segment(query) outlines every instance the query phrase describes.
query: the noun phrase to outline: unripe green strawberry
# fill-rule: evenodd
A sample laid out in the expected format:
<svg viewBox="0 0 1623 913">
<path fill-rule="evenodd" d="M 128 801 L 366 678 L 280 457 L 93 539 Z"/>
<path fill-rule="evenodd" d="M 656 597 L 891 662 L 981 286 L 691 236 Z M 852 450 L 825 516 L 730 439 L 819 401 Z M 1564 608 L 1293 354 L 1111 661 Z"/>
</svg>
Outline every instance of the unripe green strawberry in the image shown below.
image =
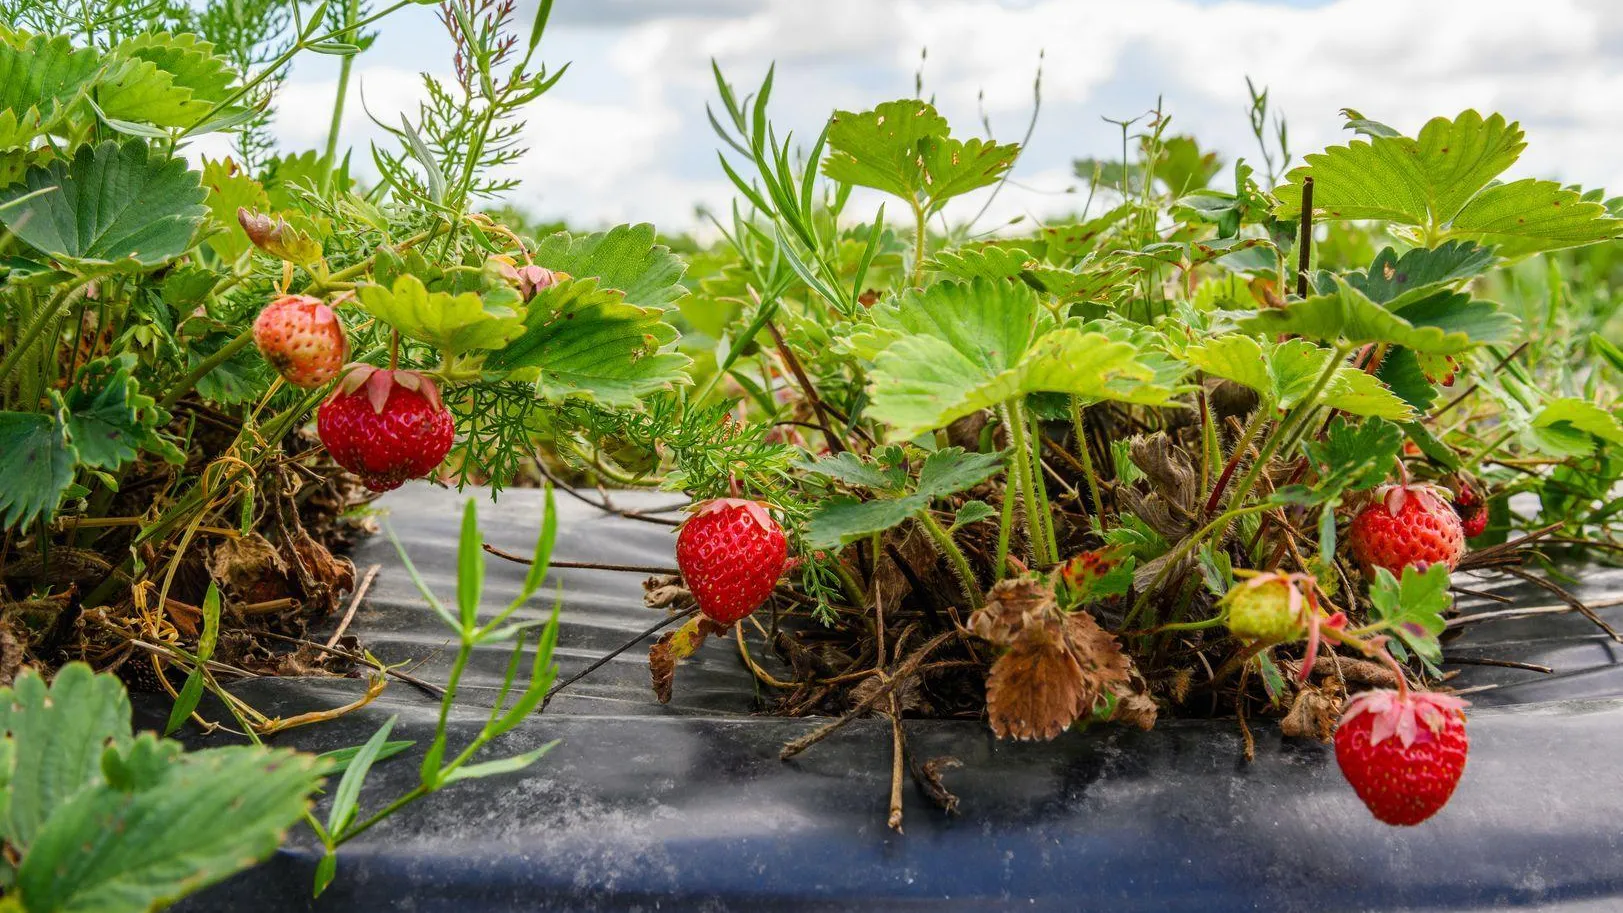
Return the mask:
<svg viewBox="0 0 1623 913">
<path fill-rule="evenodd" d="M 1336 757 L 1342 773 L 1377 820 L 1394 825 L 1415 825 L 1431 817 L 1447 803 L 1462 776 L 1469 748 L 1462 709 L 1467 703 L 1456 697 L 1430 692 L 1415 692 L 1381 689 L 1360 693 L 1348 701 L 1335 734 Z"/>
<path fill-rule="evenodd" d="M 261 311 L 253 325 L 254 340 L 261 353 L 277 372 L 290 383 L 301 388 L 318 387 L 333 380 L 343 367 L 348 354 L 348 342 L 342 323 L 333 309 L 319 299 L 307 296 L 285 295 L 274 300 Z"/>
<path fill-rule="evenodd" d="M 1227 626 L 1234 636 L 1247 642 L 1284 643 L 1300 640 L 1309 634 L 1311 603 L 1302 590 L 1303 576 L 1273 572 L 1259 574 L 1236 584 L 1222 599 L 1227 612 Z M 1311 592 L 1313 584 L 1309 578 L 1304 582 Z"/>
</svg>

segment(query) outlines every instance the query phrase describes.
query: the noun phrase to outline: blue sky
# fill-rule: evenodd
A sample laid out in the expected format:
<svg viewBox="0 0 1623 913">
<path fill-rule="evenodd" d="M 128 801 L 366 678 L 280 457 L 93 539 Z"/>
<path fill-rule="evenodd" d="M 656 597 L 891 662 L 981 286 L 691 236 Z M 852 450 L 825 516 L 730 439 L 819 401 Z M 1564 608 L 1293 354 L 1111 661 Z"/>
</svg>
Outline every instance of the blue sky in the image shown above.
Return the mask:
<svg viewBox="0 0 1623 913">
<path fill-rule="evenodd" d="M 1245 116 L 1247 75 L 1264 87 L 1288 121 L 1296 156 L 1344 140 L 1339 109 L 1347 106 L 1411 132 L 1428 118 L 1474 107 L 1522 121 L 1530 147 L 1516 171 L 1623 191 L 1623 124 L 1616 101 L 1623 96 L 1623 4 L 1607 0 L 1088 0 L 558 0 L 543 52 L 549 64 L 573 63 L 558 88 L 534 103 L 527 135 L 532 151 L 513 171 L 522 182 L 511 201 L 541 216 L 592 226 L 622 221 L 651 221 L 674 231 L 695 225 L 694 205 L 724 206 L 731 197 L 704 112 L 715 93 L 708 66 L 713 57 L 740 89 L 752 88 L 775 61 L 774 121 L 799 136 L 814 135 L 833 108 L 860 109 L 911 93 L 923 48 L 925 88 L 960 132 L 977 132 L 982 103 L 999 140 L 1018 139 L 1030 114 L 1033 78 L 1043 52 L 1043 108 L 1029 148 L 989 219 L 1040 219 L 1080 207 L 1069 165 L 1074 157 L 1119 155 L 1120 131 L 1101 118 L 1134 118 L 1162 99 L 1176 132 L 1192 133 L 1225 156 L 1258 158 Z M 384 22 L 378 43 L 354 67 L 371 113 L 391 121 L 421 98 L 419 72 L 448 73 L 450 45 L 430 7 L 413 6 Z M 337 67 L 332 58 L 312 57 L 295 66 L 280 105 L 276 133 L 289 151 L 322 145 Z M 379 136 L 356 103 L 345 118 L 343 141 L 361 148 Z"/>
</svg>

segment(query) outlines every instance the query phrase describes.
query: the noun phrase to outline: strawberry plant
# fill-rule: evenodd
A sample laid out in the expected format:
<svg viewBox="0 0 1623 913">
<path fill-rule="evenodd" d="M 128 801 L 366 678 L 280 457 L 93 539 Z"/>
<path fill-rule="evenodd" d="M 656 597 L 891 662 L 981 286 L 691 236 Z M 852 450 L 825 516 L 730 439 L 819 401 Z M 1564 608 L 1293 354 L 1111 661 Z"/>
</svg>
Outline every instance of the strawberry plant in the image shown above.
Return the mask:
<svg viewBox="0 0 1623 913">
<path fill-rule="evenodd" d="M 1399 129 L 1347 110 L 1348 141 L 1294 161 L 1284 124 L 1255 90 L 1250 118 L 1263 166 L 1223 162 L 1158 110 L 1122 124 L 1122 159 L 1075 164 L 1088 192 L 1078 211 L 1043 225 L 976 223 L 1020 162 L 1023 144 L 962 134 L 922 96 L 835 113 L 808 144 L 772 126 L 773 73 L 746 95 L 715 69 L 720 163 L 739 200 L 708 219 L 718 242 L 660 238 L 651 225 L 537 233 L 499 203 L 522 149 L 524 111 L 565 74 L 542 63 L 550 0 L 523 26 L 511 0 L 446 0 L 439 6 L 455 61 L 449 78 L 424 77 L 423 102 L 370 147 L 365 178 L 339 141 L 350 67 L 394 5 L 233 0 L 132 10 L 107 2 L 26 5 L 0 29 L 0 674 L 79 659 L 174 697 L 171 730 L 190 720 L 253 740 L 367 705 L 397 670 L 348 648 L 306 637 L 357 583 L 335 548 L 370 519 L 356 506 L 413 480 L 497 488 L 547 478 L 680 491 L 695 507 L 672 538 L 679 574 L 649 585 L 648 604 L 683 622 L 650 650 L 657 698 L 682 686 L 678 666 L 712 637 L 729 637 L 771 712 L 834 719 L 782 749 L 787 759 L 870 712 L 889 721 L 894 828 L 908 771 L 949 811 L 960 801 L 909 749 L 905 717 L 982 719 L 1003 739 L 1085 738 L 1094 725 L 1153 727 L 1160 716 L 1279 717 L 1290 734 L 1330 738 L 1355 791 L 1381 820 L 1410 825 L 1438 812 L 1458 780 L 1466 751 L 1460 700 L 1445 693 L 1443 635 L 1456 573 L 1529 575 L 1527 566 L 1578 553 L 1616 560 L 1623 470 L 1615 285 L 1621 206 L 1600 192 L 1512 174 L 1525 140 L 1514 121 L 1470 111 Z M 423 594 L 459 639 L 452 679 L 419 787 L 363 818 L 359 782 L 389 747 L 387 727 L 354 754 L 326 821 L 307 818 L 326 851 L 317 890 L 335 874 L 337 848 L 397 808 L 460 779 L 522 768 L 540 754 L 472 764 L 473 754 L 541 708 L 551 688 L 551 626 L 518 697 L 449 759 L 444 722 L 472 647 L 527 631 L 509 618 L 542 581 L 552 538 L 544 531 L 521 600 L 481 624 L 482 553 L 471 508 L 463 530 L 456 612 Z M 378 673 L 354 704 L 282 720 L 265 716 L 220 683 L 215 666 Z M 278 155 L 265 128 L 288 64 L 306 52 L 344 58 L 326 148 Z M 233 140 L 229 158 L 194 156 L 191 141 L 215 132 Z M 226 723 L 197 713 L 205 692 L 218 698 Z"/>
<path fill-rule="evenodd" d="M 900 100 L 857 113 L 838 111 L 804 151 L 770 127 L 771 76 L 745 96 L 716 71 L 722 167 L 741 197 L 726 220 L 712 217 L 722 243 L 694 257 L 693 294 L 678 303 L 697 387 L 662 409 L 662 429 L 720 403 L 743 458 L 709 463 L 715 442 L 650 436 L 625 449 L 624 419 L 588 418 L 599 439 L 567 443 L 608 480 L 661 484 L 701 499 L 744 496 L 784 525 L 798 569 L 758 611 L 755 583 L 781 566 L 741 549 L 721 549 L 749 602 L 719 616 L 710 607 L 715 569 L 681 556 L 714 520 L 700 511 L 679 531 L 679 568 L 706 619 L 663 637 L 649 658 L 661 701 L 680 685 L 679 662 L 728 625 L 771 710 L 837 719 L 783 749 L 790 758 L 854 718 L 877 712 L 893 727 L 892 825 L 900 827 L 905 770 L 949 809 L 958 802 L 909 755 L 904 716 L 977 716 L 1004 738 L 1045 739 L 1106 722 L 1150 728 L 1161 714 L 1283 717 L 1289 733 L 1327 738 L 1345 703 L 1338 753 L 1349 779 L 1380 820 L 1409 825 L 1436 813 L 1453 789 L 1464 758 L 1462 703 L 1438 690 L 1453 572 L 1516 573 L 1561 549 L 1605 548 L 1615 533 L 1615 454 L 1623 439 L 1614 368 L 1592 359 L 1579 370 L 1533 350 L 1523 313 L 1492 294 L 1539 256 L 1553 264 L 1623 235 L 1623 222 L 1599 192 L 1504 176 L 1525 146 L 1516 123 L 1470 111 L 1428 122 L 1413 136 L 1349 111 L 1354 139 L 1291 166 L 1283 127 L 1270 132 L 1264 92 L 1252 117 L 1269 175 L 1237 160 L 1227 183 L 1218 162 L 1156 111 L 1138 126 L 1136 158 L 1078 164 L 1090 205 L 1069 221 L 988 234 L 946 218 L 952 199 L 999 186 L 1019 159 L 1019 145 L 959 136 L 926 100 Z M 689 597 L 676 579 L 649 591 L 649 604 L 680 611 Z M 789 674 L 770 672 L 752 657 L 750 640 L 787 663 Z M 1538 491 L 1544 510 L 1509 509 L 1510 494 Z M 873 209 L 855 212 L 856 187 L 881 195 Z M 1297 706 L 1321 707 L 1327 717 L 1304 729 Z"/>
</svg>

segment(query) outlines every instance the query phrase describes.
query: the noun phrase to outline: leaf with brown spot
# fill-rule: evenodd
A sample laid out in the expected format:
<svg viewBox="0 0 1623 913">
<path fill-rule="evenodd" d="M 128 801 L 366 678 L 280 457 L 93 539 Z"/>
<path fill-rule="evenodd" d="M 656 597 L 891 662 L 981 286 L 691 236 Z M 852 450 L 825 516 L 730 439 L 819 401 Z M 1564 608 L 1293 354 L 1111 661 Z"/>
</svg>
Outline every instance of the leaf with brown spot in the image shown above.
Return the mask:
<svg viewBox="0 0 1623 913">
<path fill-rule="evenodd" d="M 692 655 L 704 642 L 708 635 L 726 633 L 727 627 L 718 625 L 704 615 L 695 615 L 679 628 L 662 635 L 650 649 L 649 664 L 653 688 L 659 703 L 669 703 L 672 697 L 675 670 L 679 661 Z"/>
<path fill-rule="evenodd" d="M 994 663 L 988 677 L 986 691 L 989 722 L 995 734 L 1002 738 L 1049 740 L 1057 736 L 1089 709 L 1097 692 L 1089 693 L 1086 674 L 1067 645 L 1061 623 L 1051 621 L 1025 625 L 1009 650 Z"/>
</svg>

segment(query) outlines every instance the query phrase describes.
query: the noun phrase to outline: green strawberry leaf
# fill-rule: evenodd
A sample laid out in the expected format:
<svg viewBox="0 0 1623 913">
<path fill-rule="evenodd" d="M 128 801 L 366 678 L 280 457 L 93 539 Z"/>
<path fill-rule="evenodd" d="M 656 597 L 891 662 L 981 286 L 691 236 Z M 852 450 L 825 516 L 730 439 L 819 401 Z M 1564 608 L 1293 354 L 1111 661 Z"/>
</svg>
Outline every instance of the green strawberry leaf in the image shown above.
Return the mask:
<svg viewBox="0 0 1623 913">
<path fill-rule="evenodd" d="M 953 138 L 927 137 L 920 143 L 926 193 L 929 200 L 928 212 L 938 212 L 950 199 L 996 183 L 1013 165 L 1021 152 L 1017 144 L 1000 144 L 979 138 L 962 141 Z"/>
<path fill-rule="evenodd" d="M 1420 363 L 1419 357 L 1411 350 L 1404 348 L 1396 348 L 1390 350 L 1374 375 L 1395 394 L 1419 413 L 1427 413 L 1435 403 L 1438 397 L 1437 385 L 1427 376 Z"/>
<path fill-rule="evenodd" d="M 0 412 L 0 529 L 25 527 L 38 516 L 51 516 L 73 479 L 77 456 L 69 439 L 64 417 L 57 413 Z"/>
<path fill-rule="evenodd" d="M 860 113 L 836 110 L 828 126 L 827 139 L 830 151 L 822 165 L 824 174 L 834 181 L 877 189 L 905 199 L 915 199 L 925 185 L 925 171 L 920 160 L 920 146 L 925 139 L 946 137 L 949 132 L 948 122 L 928 103 L 911 99 L 882 103 L 871 111 Z"/>
<path fill-rule="evenodd" d="M 833 548 L 897 526 L 928 508 L 934 499 L 971 488 L 1002 470 L 1006 456 L 1003 452 L 982 453 L 951 447 L 930 453 L 919 467 L 917 482 L 906 495 L 862 501 L 842 495 L 820 502 L 807 520 L 806 535 L 808 544 L 815 548 Z M 807 466 L 813 471 L 854 484 L 899 493 L 906 481 L 905 471 L 898 474 L 899 448 L 892 448 L 890 464 L 883 470 L 848 453 Z M 991 515 L 989 507 L 982 502 L 968 502 L 981 505 L 979 510 L 965 505 L 957 522 L 973 522 Z"/>
<path fill-rule="evenodd" d="M 1613 445 L 1623 445 L 1623 425 L 1615 415 L 1587 401 L 1575 398 L 1558 398 L 1548 403 L 1533 417 L 1528 432 L 1529 443 L 1546 453 L 1562 457 L 1585 456 L 1594 451 L 1597 439 Z"/>
<path fill-rule="evenodd" d="M 964 503 L 958 510 L 948 532 L 954 532 L 963 527 L 998 516 L 998 512 L 985 502 L 978 500 L 972 500 Z"/>
<path fill-rule="evenodd" d="M 134 359 L 126 356 L 126 360 L 93 362 L 84 369 L 82 382 L 69 390 L 65 397 L 66 429 L 80 465 L 112 470 L 135 458 L 144 446 L 169 457 L 174 447 L 157 437 L 155 429 L 164 419 L 157 409 L 154 398 L 142 393 L 139 383 L 131 375 Z"/>
<path fill-rule="evenodd" d="M 1004 467 L 1006 456 L 1003 452 L 968 452 L 959 447 L 949 447 L 931 453 L 924 461 L 919 472 L 916 493 L 928 499 L 946 496 L 975 486 L 997 474 Z"/>
<path fill-rule="evenodd" d="M 1376 568 L 1369 595 L 1374 608 L 1373 619 L 1388 625 L 1394 634 L 1418 656 L 1434 664 L 1441 661 L 1441 646 L 1439 637 L 1446 627 L 1443 615 L 1452 604 L 1449 570 L 1445 564 L 1435 563 L 1422 573 L 1410 566 L 1404 568 L 1401 582 L 1384 568 Z"/>
<path fill-rule="evenodd" d="M 130 706 L 123 684 L 113 675 L 95 675 L 85 663 L 73 662 L 63 667 L 48 686 L 33 668 L 24 668 L 12 687 L 0 689 L 0 743 L 7 747 L 0 757 L 0 837 L 26 854 L 41 829 L 59 806 L 84 790 L 101 784 L 103 748 L 126 745 L 131 739 Z"/>
<path fill-rule="evenodd" d="M 883 498 L 865 501 L 842 495 L 827 499 L 816 506 L 808 518 L 805 529 L 806 544 L 815 549 L 832 548 L 861 540 L 894 527 L 906 521 L 928 506 L 928 498 L 916 494 L 898 498 Z"/>
<path fill-rule="evenodd" d="M 113 49 L 116 55 L 126 58 L 150 61 L 171 78 L 173 84 L 188 90 L 194 100 L 212 104 L 222 102 L 229 98 L 236 80 L 235 73 L 230 61 L 214 52 L 214 46 L 192 34 L 175 35 L 165 32 L 141 34 L 122 41 Z"/>
<path fill-rule="evenodd" d="M 146 268 L 165 263 L 187 252 L 208 213 L 199 173 L 188 170 L 184 160 L 150 152 L 140 140 L 81 147 L 70 162 L 60 161 L 28 170 L 23 182 L 0 190 L 0 221 L 26 244 L 57 259 L 85 265 Z"/>
<path fill-rule="evenodd" d="M 686 268 L 685 262 L 666 246 L 657 243 L 653 225 L 622 225 L 606 231 L 577 237 L 567 232 L 558 232 L 540 240 L 534 255 L 535 262 L 549 269 L 563 272 L 576 279 L 597 278 L 599 287 L 621 291 L 626 303 L 640 307 L 666 309 L 688 293 L 680 281 Z"/>
<path fill-rule="evenodd" d="M 505 288 L 483 296 L 470 291 L 455 295 L 444 292 L 430 292 L 418 277 L 407 274 L 397 278 L 391 290 L 379 285 L 364 285 L 358 292 L 360 302 L 367 311 L 405 336 L 430 344 L 451 356 L 482 349 L 500 349 L 525 332 L 524 306 L 515 292 Z"/>
<path fill-rule="evenodd" d="M 1405 438 L 1399 428 L 1385 421 L 1372 419 L 1354 424 L 1337 417 L 1330 425 L 1322 442 L 1306 441 L 1302 447 L 1319 478 L 1311 487 L 1312 503 L 1325 503 L 1347 491 L 1365 490 L 1380 484 L 1389 477 Z"/>
<path fill-rule="evenodd" d="M 1284 307 L 1265 309 L 1239 323 L 1244 332 L 1268 336 L 1295 335 L 1326 342 L 1377 343 L 1404 346 L 1421 353 L 1454 354 L 1465 351 L 1477 343 L 1476 335 L 1492 336 L 1491 327 L 1498 325 L 1496 318 L 1483 316 L 1481 327 L 1471 324 L 1454 326 L 1447 330 L 1437 326 L 1418 326 L 1371 300 L 1360 290 L 1336 277 L 1334 291 L 1290 303 Z"/>
<path fill-rule="evenodd" d="M 556 401 L 571 398 L 592 399 L 606 404 L 635 406 L 647 395 L 691 382 L 685 369 L 691 362 L 687 356 L 670 350 L 680 334 L 662 319 L 662 310 L 628 304 L 621 291 L 599 287 L 596 278 L 564 280 L 540 292 L 530 303 L 522 334 L 486 360 L 486 369 L 513 371 L 515 379 L 534 380 L 539 396 Z"/>
<path fill-rule="evenodd" d="M 948 123 L 931 105 L 916 98 L 882 103 L 870 112 L 835 111 L 827 130 L 828 155 L 823 162 L 823 174 L 838 182 L 878 189 L 918 204 L 922 202 L 928 214 L 940 210 L 950 199 L 997 182 L 1019 156 L 1019 146 L 978 139 L 963 141 L 950 137 Z"/>
<path fill-rule="evenodd" d="M 986 246 L 978 248 L 963 248 L 955 250 L 943 250 L 925 264 L 926 268 L 942 272 L 954 277 L 968 280 L 977 278 L 992 279 L 1017 279 L 1037 262 L 1031 254 L 1019 247 L 1006 247 Z"/>
<path fill-rule="evenodd" d="M 1623 235 L 1623 222 L 1611 217 L 1602 203 L 1582 200 L 1580 194 L 1548 181 L 1524 180 L 1491 184 L 1517 159 L 1525 146 L 1522 129 L 1496 113 L 1485 119 L 1470 109 L 1452 120 L 1438 117 L 1424 125 L 1417 139 L 1395 135 L 1377 135 L 1305 156 L 1306 164 L 1287 173 L 1286 182 L 1275 190 L 1277 219 L 1293 220 L 1300 215 L 1303 179 L 1311 176 L 1315 181 L 1314 207 L 1322 220 L 1381 220 L 1413 227 L 1430 244 L 1453 238 L 1498 246 L 1501 256 L 1512 257 L 1592 243 Z"/>
<path fill-rule="evenodd" d="M 865 458 L 849 450 L 813 461 L 803 461 L 799 465 L 803 470 L 855 487 L 866 488 L 881 492 L 898 492 L 903 491 L 909 477 L 903 464 L 901 447 L 889 446 Z"/>
<path fill-rule="evenodd" d="M 0 41 L 0 149 L 25 148 L 41 133 L 51 128 L 62 113 L 69 108 L 100 71 L 102 64 L 94 50 L 74 48 L 67 36 L 34 36 L 17 43 Z"/>
<path fill-rule="evenodd" d="M 300 819 L 324 771 L 316 757 L 249 745 L 182 754 L 159 772 L 151 769 L 151 761 L 124 762 L 142 773 L 126 784 L 149 786 L 129 793 L 107 784 L 86 789 L 55 808 L 18 868 L 16 886 L 31 910 L 157 909 L 245 868 L 275 852 L 287 828 Z"/>
<path fill-rule="evenodd" d="M 1467 241 L 1449 241 L 1435 248 L 1417 248 L 1409 250 L 1399 257 L 1393 247 L 1384 248 L 1376 257 L 1367 270 L 1347 275 L 1347 281 L 1377 303 L 1386 304 L 1413 291 L 1438 286 L 1449 286 L 1481 274 L 1494 264 L 1496 259 L 1494 251 Z"/>
<path fill-rule="evenodd" d="M 869 338 L 884 345 L 874 360 L 871 415 L 892 425 L 896 436 L 906 438 L 943 426 L 958 418 L 1033 392 L 1070 393 L 1088 398 L 1147 403 L 1163 402 L 1173 391 L 1153 383 L 1155 371 L 1138 360 L 1138 348 L 1133 343 L 1070 327 L 1037 334 L 1049 322 L 1038 316 L 1039 307 L 1034 290 L 1012 282 L 977 279 L 971 282 L 945 281 L 904 297 L 897 305 L 873 316 L 879 332 Z"/>
<path fill-rule="evenodd" d="M 1209 374 L 1239 383 L 1261 393 L 1279 408 L 1288 409 L 1300 403 L 1311 391 L 1333 353 L 1300 338 L 1279 343 L 1266 343 L 1249 336 L 1235 334 L 1214 337 L 1203 345 L 1190 347 L 1184 354 L 1188 363 Z M 1409 406 L 1372 376 L 1349 364 L 1339 370 L 1324 393 L 1322 401 L 1334 408 L 1354 414 L 1406 421 L 1415 417 Z"/>
</svg>

